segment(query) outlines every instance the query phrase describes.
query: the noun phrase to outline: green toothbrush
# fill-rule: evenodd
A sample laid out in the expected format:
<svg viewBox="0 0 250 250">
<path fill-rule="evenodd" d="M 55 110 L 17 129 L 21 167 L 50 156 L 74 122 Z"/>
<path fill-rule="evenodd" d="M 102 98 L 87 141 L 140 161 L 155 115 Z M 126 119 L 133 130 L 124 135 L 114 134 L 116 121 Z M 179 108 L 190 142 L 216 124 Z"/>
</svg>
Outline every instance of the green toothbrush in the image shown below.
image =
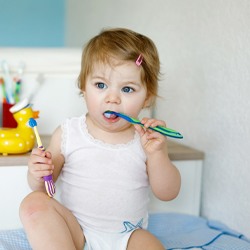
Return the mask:
<svg viewBox="0 0 250 250">
<path fill-rule="evenodd" d="M 165 136 L 166 136 L 178 139 L 182 139 L 183 137 L 180 133 L 172 129 L 164 127 L 165 126 L 158 126 L 154 127 L 149 127 L 149 129 L 153 130 L 162 134 Z M 120 117 L 133 124 L 138 124 L 142 126 L 145 126 L 139 121 L 141 120 L 136 119 L 122 113 L 120 113 L 108 110 L 109 111 L 105 111 L 105 114 L 108 115 L 108 114 L 111 115 L 113 114 Z"/>
</svg>

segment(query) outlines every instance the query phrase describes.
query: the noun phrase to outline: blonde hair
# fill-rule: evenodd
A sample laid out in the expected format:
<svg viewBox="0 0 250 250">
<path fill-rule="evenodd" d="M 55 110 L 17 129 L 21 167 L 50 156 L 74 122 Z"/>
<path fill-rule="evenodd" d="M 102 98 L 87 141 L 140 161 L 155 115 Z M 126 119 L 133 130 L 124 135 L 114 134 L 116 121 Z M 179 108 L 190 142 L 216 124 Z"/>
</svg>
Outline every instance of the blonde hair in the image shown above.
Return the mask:
<svg viewBox="0 0 250 250">
<path fill-rule="evenodd" d="M 86 45 L 83 51 L 82 55 L 81 70 L 78 79 L 78 86 L 81 91 L 84 91 L 87 77 L 92 71 L 94 63 L 98 62 L 111 64 L 113 59 L 121 61 L 131 61 L 135 62 L 141 54 L 143 58 L 140 68 L 142 68 L 141 73 L 141 79 L 147 90 L 147 94 L 152 100 L 152 104 L 154 103 L 158 90 L 158 83 L 160 72 L 160 63 L 157 48 L 151 39 L 143 35 L 128 29 L 122 28 L 117 28 L 115 29 L 110 29 L 102 30 L 99 35 L 92 38 Z"/>
</svg>

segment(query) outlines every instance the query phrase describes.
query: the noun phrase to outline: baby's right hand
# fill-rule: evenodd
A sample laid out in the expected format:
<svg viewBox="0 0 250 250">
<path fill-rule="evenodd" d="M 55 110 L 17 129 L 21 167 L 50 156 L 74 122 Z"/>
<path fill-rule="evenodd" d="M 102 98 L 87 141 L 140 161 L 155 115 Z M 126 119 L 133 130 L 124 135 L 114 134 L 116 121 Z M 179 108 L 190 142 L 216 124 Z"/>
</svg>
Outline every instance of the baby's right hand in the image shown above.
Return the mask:
<svg viewBox="0 0 250 250">
<path fill-rule="evenodd" d="M 38 181 L 42 182 L 43 181 L 43 177 L 46 176 L 51 175 L 53 172 L 54 166 L 52 160 L 52 156 L 50 152 L 48 151 L 42 151 L 41 149 L 37 148 L 36 148 L 32 150 L 30 157 L 28 161 L 28 170 L 30 175 L 35 179 Z"/>
</svg>

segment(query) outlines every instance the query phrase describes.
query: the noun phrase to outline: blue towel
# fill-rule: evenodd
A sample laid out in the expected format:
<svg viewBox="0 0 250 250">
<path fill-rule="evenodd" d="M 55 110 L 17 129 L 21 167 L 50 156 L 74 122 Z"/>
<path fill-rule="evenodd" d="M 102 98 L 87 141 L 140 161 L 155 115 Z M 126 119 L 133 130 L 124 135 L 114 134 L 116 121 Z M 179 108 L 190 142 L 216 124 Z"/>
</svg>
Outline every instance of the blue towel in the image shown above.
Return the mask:
<svg viewBox="0 0 250 250">
<path fill-rule="evenodd" d="M 158 213 L 156 214 L 151 214 L 149 218 L 149 223 L 148 230 L 158 238 L 168 250 L 192 249 L 215 250 L 250 250 L 250 241 L 243 235 L 231 229 L 222 223 L 217 221 L 207 220 L 201 217 L 183 214 L 171 213 Z M 18 229 L 16 230 L 8 230 L 0 231 L 0 250 L 31 250 L 31 249 L 23 229 Z"/>
<path fill-rule="evenodd" d="M 243 235 L 231 229 L 222 223 L 213 220 L 209 221 L 201 217 L 191 215 L 174 213 L 159 213 L 155 214 L 150 215 L 148 230 L 160 239 L 166 249 L 170 250 L 177 249 L 190 249 L 194 248 L 210 250 L 226 250 L 250 250 L 250 241 Z"/>
<path fill-rule="evenodd" d="M 0 231 L 0 250 L 32 250 L 30 246 L 26 237 L 26 235 L 23 230 L 24 229 L 18 229 L 14 230 L 8 230 Z"/>
</svg>

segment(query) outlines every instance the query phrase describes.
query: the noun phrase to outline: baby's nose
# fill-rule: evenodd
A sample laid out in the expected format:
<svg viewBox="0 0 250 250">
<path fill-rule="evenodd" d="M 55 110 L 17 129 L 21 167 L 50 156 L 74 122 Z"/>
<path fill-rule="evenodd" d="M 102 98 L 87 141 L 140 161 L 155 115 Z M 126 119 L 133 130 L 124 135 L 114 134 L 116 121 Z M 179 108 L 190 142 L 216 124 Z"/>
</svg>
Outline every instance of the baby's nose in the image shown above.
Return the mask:
<svg viewBox="0 0 250 250">
<path fill-rule="evenodd" d="M 111 92 L 109 92 L 106 97 L 105 101 L 108 103 L 113 103 L 120 104 L 121 102 L 120 94 L 113 91 Z"/>
</svg>

